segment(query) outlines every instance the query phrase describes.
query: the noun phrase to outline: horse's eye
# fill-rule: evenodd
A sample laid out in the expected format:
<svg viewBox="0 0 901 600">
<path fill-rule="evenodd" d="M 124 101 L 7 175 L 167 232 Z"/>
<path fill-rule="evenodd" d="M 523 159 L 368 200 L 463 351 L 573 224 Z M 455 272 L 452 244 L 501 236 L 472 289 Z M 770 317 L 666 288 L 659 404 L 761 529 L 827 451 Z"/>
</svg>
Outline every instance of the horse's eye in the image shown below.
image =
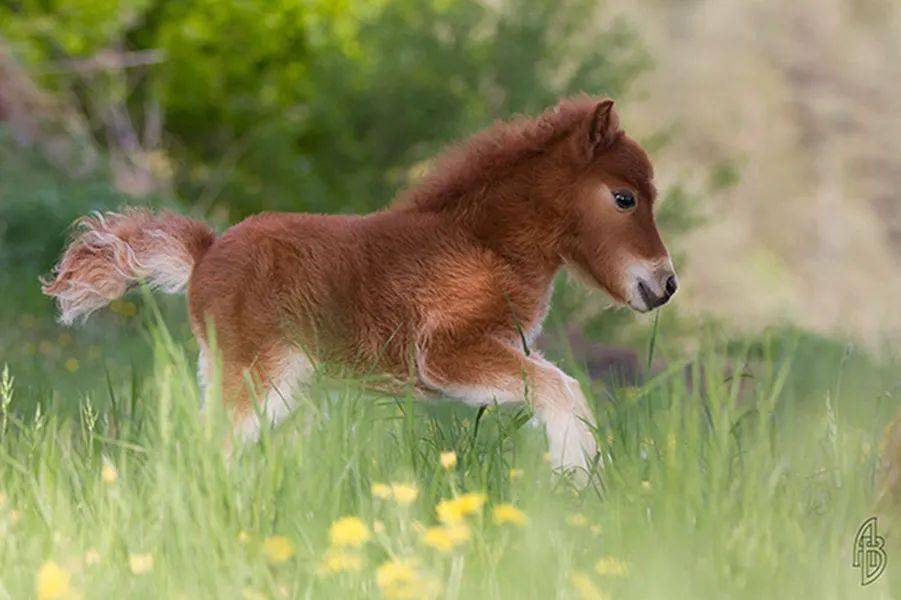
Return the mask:
<svg viewBox="0 0 901 600">
<path fill-rule="evenodd" d="M 613 195 L 615 201 L 618 208 L 625 210 L 633 208 L 636 204 L 636 201 L 634 196 L 629 190 L 615 191 Z"/>
</svg>

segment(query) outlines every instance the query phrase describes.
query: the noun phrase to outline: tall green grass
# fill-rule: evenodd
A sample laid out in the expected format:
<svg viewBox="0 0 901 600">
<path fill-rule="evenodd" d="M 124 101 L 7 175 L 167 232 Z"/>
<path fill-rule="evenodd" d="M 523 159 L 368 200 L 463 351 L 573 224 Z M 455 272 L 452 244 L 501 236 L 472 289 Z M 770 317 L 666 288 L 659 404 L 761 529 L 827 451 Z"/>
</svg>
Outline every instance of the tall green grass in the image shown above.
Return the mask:
<svg viewBox="0 0 901 600">
<path fill-rule="evenodd" d="M 99 392 L 70 397 L 46 391 L 54 382 L 16 382 L 10 371 L 0 381 L 0 599 L 34 596 L 39 572 L 80 597 L 313 598 L 435 595 L 448 598 L 731 598 L 735 597 L 842 598 L 887 593 L 884 580 L 862 590 L 849 553 L 856 528 L 871 513 L 873 476 L 881 425 L 897 408 L 897 371 L 830 343 L 789 332 L 731 345 L 712 337 L 696 355 L 681 357 L 655 339 L 656 353 L 669 356 L 669 367 L 639 388 L 610 389 L 590 380 L 574 364 L 565 365 L 590 391 L 597 408 L 603 467 L 589 487 L 581 489 L 549 472 L 543 435 L 522 407 L 489 407 L 483 414 L 464 406 L 371 395 L 356 381 L 321 377 L 301 395 L 299 410 L 280 428 L 229 455 L 223 449 L 228 425 L 215 399 L 202 412 L 191 354 L 158 321 L 145 331 L 154 356 L 141 377 L 110 376 Z M 469 492 L 484 493 L 488 502 L 465 519 L 469 537 L 447 553 L 424 544 L 422 531 L 437 524 L 436 503 Z M 372 536 L 359 547 L 342 551 L 350 570 L 326 574 L 330 523 L 348 514 L 360 518 Z M 372 495 L 374 483 L 412 485 L 419 493 L 410 505 Z M 510 503 L 527 515 L 525 524 L 494 522 L 493 508 Z M 395 576 L 410 580 L 379 587 L 378 567 L 396 560 Z M 454 450 L 457 465 L 443 469 L 439 456 Z"/>
</svg>

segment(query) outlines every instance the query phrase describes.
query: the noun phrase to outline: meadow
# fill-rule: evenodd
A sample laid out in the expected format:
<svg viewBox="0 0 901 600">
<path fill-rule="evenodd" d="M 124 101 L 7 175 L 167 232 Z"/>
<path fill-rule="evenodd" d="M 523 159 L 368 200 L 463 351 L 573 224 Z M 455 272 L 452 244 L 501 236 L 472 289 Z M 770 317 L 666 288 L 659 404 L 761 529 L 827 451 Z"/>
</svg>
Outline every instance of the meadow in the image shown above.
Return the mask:
<svg viewBox="0 0 901 600">
<path fill-rule="evenodd" d="M 884 598 L 901 596 L 901 538 L 877 507 L 884 429 L 901 411 L 898 170 L 889 148 L 901 138 L 894 93 L 901 11 L 889 0 L 724 1 L 468 0 L 245 0 L 237 3 L 202 0 L 0 1 L 0 598 L 560 598 Z M 69 224 L 80 215 L 132 205 L 172 209 L 210 222 L 219 231 L 261 210 L 359 214 L 379 209 L 422 176 L 439 150 L 500 118 L 535 113 L 580 90 L 615 97 L 625 127 L 652 155 L 661 196 L 656 217 L 680 275 L 680 294 L 654 318 L 612 309 L 560 278 L 548 322 L 546 356 L 579 379 L 597 414 L 601 458 L 586 487 L 551 472 L 544 435 L 525 406 L 474 407 L 370 392 L 363 379 L 322 372 L 298 397 L 301 409 L 258 443 L 226 450 L 228 426 L 214 382 L 204 411 L 195 375 L 197 348 L 188 328 L 183 299 L 132 295 L 93 315 L 84 327 L 62 328 L 36 280 L 59 256 Z M 636 350 L 652 375 L 628 387 L 604 381 L 587 367 L 584 351 L 604 343 Z M 853 537 L 864 520 L 876 514 L 889 551 L 886 575 L 864 588 L 852 562 Z"/>
<path fill-rule="evenodd" d="M 585 489 L 550 472 L 543 433 L 531 424 L 528 408 L 504 406 L 485 409 L 367 393 L 364 381 L 323 375 L 300 395 L 301 409 L 285 424 L 255 444 L 225 453 L 226 420 L 213 400 L 200 412 L 193 351 L 177 309 L 130 301 L 117 304 L 82 331 L 67 331 L 22 317 L 23 340 L 4 353 L 13 359 L 0 384 L 0 597 L 256 598 L 333 597 L 439 598 L 608 598 L 885 597 L 887 578 L 863 589 L 850 559 L 854 532 L 873 509 L 873 485 L 882 427 L 898 408 L 897 362 L 890 356 L 877 360 L 854 347 L 791 330 L 773 330 L 753 339 L 732 339 L 712 326 L 701 331 L 699 349 L 690 351 L 646 320 L 633 324 L 645 337 L 645 347 L 668 365 L 639 387 L 611 387 L 591 379 L 570 356 L 555 357 L 580 379 L 597 409 L 602 460 Z"/>
</svg>

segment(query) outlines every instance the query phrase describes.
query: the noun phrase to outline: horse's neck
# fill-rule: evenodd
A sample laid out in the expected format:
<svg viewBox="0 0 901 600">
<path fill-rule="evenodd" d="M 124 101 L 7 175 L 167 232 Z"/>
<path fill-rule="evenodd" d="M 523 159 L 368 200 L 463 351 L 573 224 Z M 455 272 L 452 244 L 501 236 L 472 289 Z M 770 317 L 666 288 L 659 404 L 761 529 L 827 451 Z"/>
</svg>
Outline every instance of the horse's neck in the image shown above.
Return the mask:
<svg viewBox="0 0 901 600">
<path fill-rule="evenodd" d="M 540 209 L 540 205 L 530 196 L 535 188 L 526 180 L 512 178 L 507 181 L 499 182 L 483 192 L 474 204 L 469 206 L 465 216 L 462 220 L 481 243 L 506 260 L 515 271 L 538 286 L 549 286 L 554 276 L 562 265 L 558 249 L 558 234 L 556 220 L 553 215 Z"/>
</svg>

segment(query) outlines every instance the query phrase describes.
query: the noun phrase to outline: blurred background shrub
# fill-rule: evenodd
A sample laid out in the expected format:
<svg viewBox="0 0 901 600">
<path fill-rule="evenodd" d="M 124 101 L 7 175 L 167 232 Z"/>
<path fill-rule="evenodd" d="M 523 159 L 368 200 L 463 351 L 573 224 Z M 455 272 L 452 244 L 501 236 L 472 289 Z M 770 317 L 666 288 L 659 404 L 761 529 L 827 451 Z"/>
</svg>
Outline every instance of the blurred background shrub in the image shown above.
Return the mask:
<svg viewBox="0 0 901 600">
<path fill-rule="evenodd" d="M 163 181 L 133 186 L 138 193 L 170 183 L 175 194 L 204 212 L 220 207 L 233 219 L 261 210 L 366 211 L 385 205 L 415 165 L 433 155 L 441 145 L 516 112 L 538 112 L 561 96 L 582 90 L 619 96 L 648 62 L 630 29 L 623 24 L 598 30 L 596 2 L 581 0 L 548 3 L 535 0 L 516 0 L 497 5 L 469 0 L 375 2 L 287 0 L 232 3 L 211 0 L 161 1 L 133 0 L 90 4 L 64 1 L 15 3 L 0 10 L 0 31 L 45 87 L 74 101 L 99 144 Z"/>
</svg>

